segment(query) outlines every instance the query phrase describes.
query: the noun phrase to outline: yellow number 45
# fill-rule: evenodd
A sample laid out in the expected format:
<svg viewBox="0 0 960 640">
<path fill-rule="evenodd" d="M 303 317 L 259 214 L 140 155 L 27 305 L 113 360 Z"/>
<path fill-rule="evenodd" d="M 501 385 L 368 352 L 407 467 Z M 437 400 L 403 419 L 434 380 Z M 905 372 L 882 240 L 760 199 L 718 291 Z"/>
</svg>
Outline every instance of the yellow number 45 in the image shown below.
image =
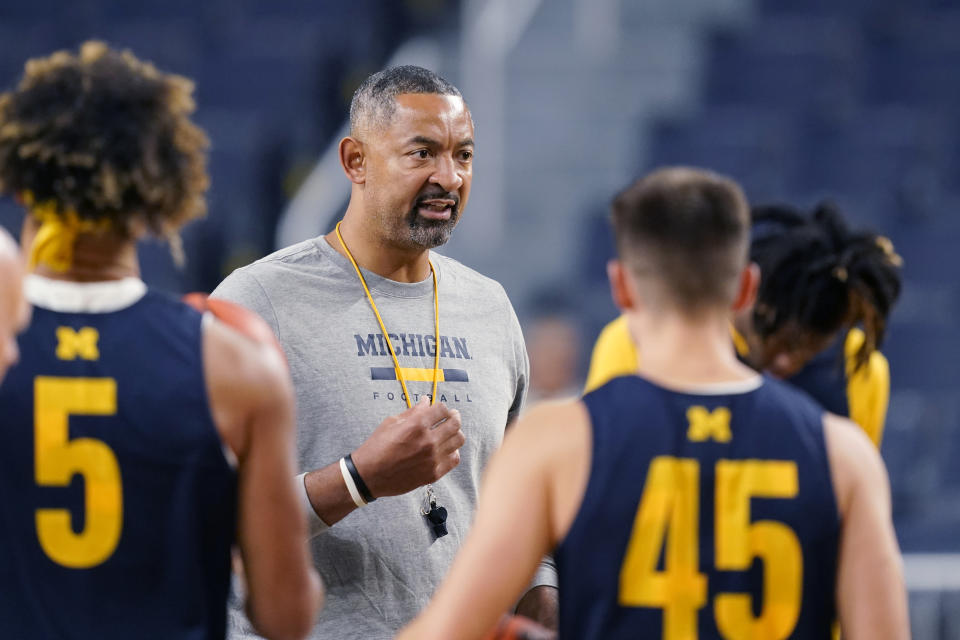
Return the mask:
<svg viewBox="0 0 960 640">
<path fill-rule="evenodd" d="M 70 510 L 61 508 L 41 508 L 36 511 L 37 534 L 42 548 L 48 557 L 62 566 L 81 569 L 91 568 L 107 560 L 117 548 L 122 527 L 122 490 L 120 470 L 115 454 L 104 442 L 91 438 L 69 439 L 69 415 L 112 415 L 116 413 L 116 381 L 111 378 L 66 378 L 41 376 L 36 378 L 34 387 L 35 445 L 35 481 L 41 486 L 64 487 L 69 485 L 75 473 L 84 477 L 85 499 L 84 529 L 76 534 L 73 529 Z"/>
<path fill-rule="evenodd" d="M 719 632 L 727 640 L 782 639 L 790 635 L 798 621 L 802 594 L 802 551 L 796 535 L 786 524 L 772 521 L 750 522 L 750 501 L 752 497 L 775 498 L 794 498 L 798 492 L 797 466 L 790 461 L 743 460 L 720 460 L 716 467 L 715 562 L 718 570 L 747 571 L 755 557 L 762 558 L 764 567 L 763 604 L 760 615 L 755 617 L 750 595 L 743 593 L 720 593 L 714 599 L 714 612 Z M 622 606 L 660 608 L 664 610 L 663 640 L 695 640 L 697 636 L 697 610 L 706 605 L 707 577 L 698 572 L 699 464 L 696 460 L 661 456 L 651 462 L 620 574 L 619 602 Z M 665 543 L 664 570 L 657 569 L 661 549 Z"/>
</svg>

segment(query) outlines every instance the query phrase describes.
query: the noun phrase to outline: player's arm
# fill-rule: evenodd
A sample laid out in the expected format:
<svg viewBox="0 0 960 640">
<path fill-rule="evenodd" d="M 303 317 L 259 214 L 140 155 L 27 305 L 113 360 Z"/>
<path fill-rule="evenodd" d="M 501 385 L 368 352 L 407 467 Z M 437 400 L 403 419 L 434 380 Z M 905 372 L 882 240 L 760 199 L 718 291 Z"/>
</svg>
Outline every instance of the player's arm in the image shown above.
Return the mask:
<svg viewBox="0 0 960 640">
<path fill-rule="evenodd" d="M 211 407 L 215 421 L 226 443 L 238 457 L 238 541 L 245 574 L 248 616 L 259 633 L 271 639 L 302 638 L 310 632 L 322 601 L 321 583 L 312 565 L 306 542 L 306 522 L 295 484 L 294 449 L 294 404 L 292 387 L 285 361 L 276 346 L 253 340 L 220 322 L 206 322 L 204 336 L 204 360 Z"/>
<path fill-rule="evenodd" d="M 529 582 L 542 556 L 551 551 L 568 529 L 581 500 L 588 473 L 590 442 L 588 418 L 582 404 L 578 402 L 540 406 L 525 414 L 507 434 L 502 446 L 493 457 L 485 472 L 474 523 L 445 580 L 426 609 L 399 637 L 404 640 L 479 639 L 494 627 L 501 615 L 509 609 Z"/>
<path fill-rule="evenodd" d="M 907 603 L 901 558 L 892 524 L 889 486 L 885 467 L 876 449 L 860 428 L 850 421 L 829 414 L 823 419 L 831 471 L 841 519 L 841 528 L 837 582 L 837 603 L 843 640 L 897 640 L 909 638 Z"/>
<path fill-rule="evenodd" d="M 558 623 L 559 593 L 557 587 L 557 573 L 555 563 L 550 555 L 542 558 L 536 571 L 531 585 L 522 596 L 516 606 L 516 613 L 539 623 L 551 630 L 556 630 Z M 505 429 L 510 430 L 516 422 L 526 399 L 530 368 L 529 359 L 521 329 L 511 306 L 510 308 L 514 341 L 515 365 L 517 369 L 517 384 L 514 400 L 508 412 L 508 419 Z"/>
</svg>

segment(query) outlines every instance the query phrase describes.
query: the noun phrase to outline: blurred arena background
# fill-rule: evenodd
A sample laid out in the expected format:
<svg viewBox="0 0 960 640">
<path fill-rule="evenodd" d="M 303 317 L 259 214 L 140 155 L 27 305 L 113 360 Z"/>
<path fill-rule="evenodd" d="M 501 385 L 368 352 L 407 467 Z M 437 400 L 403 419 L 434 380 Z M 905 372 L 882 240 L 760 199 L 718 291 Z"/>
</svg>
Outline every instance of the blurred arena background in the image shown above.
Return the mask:
<svg viewBox="0 0 960 640">
<path fill-rule="evenodd" d="M 537 397 L 573 392 L 582 384 L 588 352 L 599 328 L 616 314 L 606 288 L 605 263 L 613 251 L 604 216 L 613 192 L 652 166 L 676 162 L 714 168 L 741 181 L 753 202 L 784 201 L 808 208 L 824 196 L 836 200 L 852 220 L 888 235 L 904 259 L 905 292 L 893 315 L 885 351 L 891 363 L 892 393 L 883 453 L 891 474 L 896 524 L 906 559 L 915 639 L 960 638 L 960 521 L 960 129 L 960 0 L 297 0 L 0 0 L 0 88 L 12 87 L 26 59 L 97 37 L 197 81 L 198 119 L 212 137 L 210 215 L 185 233 L 188 264 L 175 269 L 165 246 L 149 245 L 142 254 L 145 281 L 169 291 L 210 290 L 231 270 L 281 246 L 327 231 L 344 209 L 349 188 L 334 155 L 353 89 L 365 75 L 391 63 L 411 62 L 434 68 L 461 88 L 474 113 L 478 141 L 472 199 L 460 229 L 443 252 L 503 282 L 521 314 L 532 358 Z M 17 233 L 22 214 L 13 202 L 0 200 L 0 223 Z"/>
</svg>

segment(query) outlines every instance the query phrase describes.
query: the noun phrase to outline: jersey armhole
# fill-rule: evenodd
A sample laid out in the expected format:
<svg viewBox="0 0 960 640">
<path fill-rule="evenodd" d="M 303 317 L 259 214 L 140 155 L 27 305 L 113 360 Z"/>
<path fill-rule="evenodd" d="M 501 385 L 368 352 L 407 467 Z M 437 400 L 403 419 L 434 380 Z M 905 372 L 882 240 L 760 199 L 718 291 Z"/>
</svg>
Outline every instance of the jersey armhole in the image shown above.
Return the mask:
<svg viewBox="0 0 960 640">
<path fill-rule="evenodd" d="M 202 396 L 206 411 L 206 416 L 211 430 L 218 443 L 224 461 L 230 469 L 236 471 L 239 463 L 237 454 L 232 449 L 223 437 L 216 423 L 211 402 L 207 377 L 205 345 L 207 330 L 216 319 L 211 312 L 206 311 L 201 314 L 200 333 L 200 376 L 203 381 L 202 390 Z"/>
<path fill-rule="evenodd" d="M 586 410 L 590 440 L 590 461 L 587 479 L 581 499 L 566 534 L 558 542 L 552 551 L 555 558 L 561 554 L 567 541 L 575 537 L 583 527 L 588 525 L 583 524 L 589 517 L 585 512 L 587 506 L 599 501 L 602 496 L 601 474 L 597 473 L 598 461 L 597 451 L 598 447 L 597 431 L 588 400 L 585 396 L 580 401 Z"/>
</svg>

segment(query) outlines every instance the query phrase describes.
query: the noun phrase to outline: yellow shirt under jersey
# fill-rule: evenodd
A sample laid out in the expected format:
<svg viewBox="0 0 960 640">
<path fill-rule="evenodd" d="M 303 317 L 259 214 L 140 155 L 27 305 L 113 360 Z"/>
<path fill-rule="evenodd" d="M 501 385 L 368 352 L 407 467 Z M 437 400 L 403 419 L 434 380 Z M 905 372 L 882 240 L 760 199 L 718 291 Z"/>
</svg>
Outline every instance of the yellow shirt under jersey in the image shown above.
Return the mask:
<svg viewBox="0 0 960 640">
<path fill-rule="evenodd" d="M 885 357 L 878 351 L 874 351 L 865 365 L 855 371 L 856 355 L 865 338 L 861 329 L 853 328 L 848 332 L 844 345 L 846 372 L 846 393 L 850 419 L 859 424 L 879 449 L 883 432 L 889 397 L 889 366 Z M 618 376 L 635 374 L 638 364 L 638 351 L 629 333 L 625 315 L 621 315 L 606 326 L 601 332 L 594 347 L 589 368 L 585 392 L 593 390 Z M 747 346 L 736 332 L 732 332 L 738 351 L 743 355 Z"/>
</svg>

